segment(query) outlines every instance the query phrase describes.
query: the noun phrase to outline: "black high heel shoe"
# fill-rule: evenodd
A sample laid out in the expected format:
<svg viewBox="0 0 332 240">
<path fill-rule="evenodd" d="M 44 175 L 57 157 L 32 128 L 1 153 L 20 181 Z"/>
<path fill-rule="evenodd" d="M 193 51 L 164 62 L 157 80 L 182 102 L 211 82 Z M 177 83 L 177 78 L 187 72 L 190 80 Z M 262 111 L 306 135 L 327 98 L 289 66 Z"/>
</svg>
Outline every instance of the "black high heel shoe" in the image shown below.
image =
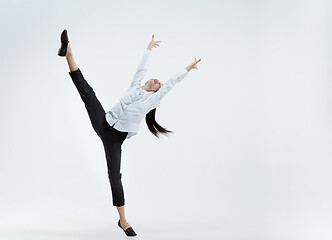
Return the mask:
<svg viewBox="0 0 332 240">
<path fill-rule="evenodd" d="M 69 40 L 68 38 L 67 31 L 65 28 L 62 33 L 60 38 L 61 42 L 61 46 L 58 51 L 58 55 L 63 57 L 66 56 L 67 48 Z"/>
<path fill-rule="evenodd" d="M 125 230 L 124 231 L 123 229 L 120 224 L 120 220 L 119 218 L 118 225 L 125 233 L 127 236 L 136 236 L 137 235 L 134 230 L 133 230 L 131 226 Z"/>
</svg>

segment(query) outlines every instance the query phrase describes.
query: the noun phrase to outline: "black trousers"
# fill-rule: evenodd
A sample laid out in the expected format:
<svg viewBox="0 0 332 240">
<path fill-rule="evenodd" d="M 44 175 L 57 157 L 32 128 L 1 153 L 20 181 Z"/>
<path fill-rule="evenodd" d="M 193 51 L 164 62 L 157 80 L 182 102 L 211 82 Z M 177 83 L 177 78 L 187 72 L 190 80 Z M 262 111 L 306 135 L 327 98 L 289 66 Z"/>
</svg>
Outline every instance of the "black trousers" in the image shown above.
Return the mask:
<svg viewBox="0 0 332 240">
<path fill-rule="evenodd" d="M 106 114 L 93 89 L 84 78 L 79 68 L 78 70 L 69 73 L 78 91 L 87 111 L 93 128 L 97 134 L 101 139 L 104 147 L 108 170 L 108 177 L 110 182 L 112 195 L 113 205 L 116 206 L 124 206 L 125 202 L 124 197 L 124 193 L 121 179 L 122 177 L 122 173 L 120 173 L 121 161 L 121 155 L 122 151 L 121 147 L 123 142 L 126 138 L 128 132 L 122 132 L 117 130 L 108 124 L 105 118 L 105 114 Z"/>
</svg>

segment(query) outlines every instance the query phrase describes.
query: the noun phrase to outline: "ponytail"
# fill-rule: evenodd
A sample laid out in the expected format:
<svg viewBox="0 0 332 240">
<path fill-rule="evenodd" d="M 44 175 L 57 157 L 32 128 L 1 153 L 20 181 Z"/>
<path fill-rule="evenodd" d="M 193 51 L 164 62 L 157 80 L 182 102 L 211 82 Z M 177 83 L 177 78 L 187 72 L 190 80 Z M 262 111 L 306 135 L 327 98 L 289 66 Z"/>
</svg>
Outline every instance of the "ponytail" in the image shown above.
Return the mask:
<svg viewBox="0 0 332 240">
<path fill-rule="evenodd" d="M 157 123 L 155 119 L 155 116 L 156 108 L 155 108 L 151 110 L 146 114 L 146 119 L 145 117 L 146 123 L 151 133 L 155 135 L 158 139 L 160 134 L 169 135 L 167 134 L 174 132 L 169 130 L 168 130 L 164 128 Z"/>
</svg>

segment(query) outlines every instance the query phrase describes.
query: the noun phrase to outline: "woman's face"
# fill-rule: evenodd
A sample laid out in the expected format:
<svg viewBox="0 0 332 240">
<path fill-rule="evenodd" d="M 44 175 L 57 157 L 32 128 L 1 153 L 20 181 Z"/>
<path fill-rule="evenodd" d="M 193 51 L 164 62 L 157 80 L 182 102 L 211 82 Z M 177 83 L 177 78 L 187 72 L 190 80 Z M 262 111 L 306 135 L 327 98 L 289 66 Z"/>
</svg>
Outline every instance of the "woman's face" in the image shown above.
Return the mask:
<svg viewBox="0 0 332 240">
<path fill-rule="evenodd" d="M 157 79 L 149 79 L 145 84 L 147 87 L 149 91 L 154 91 L 154 92 L 158 91 L 163 84 Z"/>
</svg>

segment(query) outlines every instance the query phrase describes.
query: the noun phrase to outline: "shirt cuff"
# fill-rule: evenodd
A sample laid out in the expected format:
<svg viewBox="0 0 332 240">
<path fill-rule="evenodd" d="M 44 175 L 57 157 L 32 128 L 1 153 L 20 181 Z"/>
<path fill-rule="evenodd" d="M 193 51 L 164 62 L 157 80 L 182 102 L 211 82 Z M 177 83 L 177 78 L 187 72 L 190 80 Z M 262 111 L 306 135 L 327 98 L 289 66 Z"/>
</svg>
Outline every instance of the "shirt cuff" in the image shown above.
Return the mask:
<svg viewBox="0 0 332 240">
<path fill-rule="evenodd" d="M 181 72 L 182 74 L 186 74 L 189 73 L 185 67 Z"/>
</svg>

